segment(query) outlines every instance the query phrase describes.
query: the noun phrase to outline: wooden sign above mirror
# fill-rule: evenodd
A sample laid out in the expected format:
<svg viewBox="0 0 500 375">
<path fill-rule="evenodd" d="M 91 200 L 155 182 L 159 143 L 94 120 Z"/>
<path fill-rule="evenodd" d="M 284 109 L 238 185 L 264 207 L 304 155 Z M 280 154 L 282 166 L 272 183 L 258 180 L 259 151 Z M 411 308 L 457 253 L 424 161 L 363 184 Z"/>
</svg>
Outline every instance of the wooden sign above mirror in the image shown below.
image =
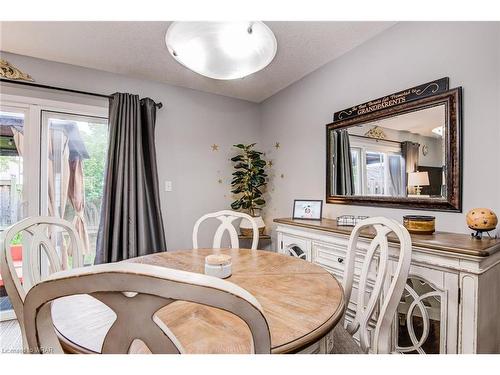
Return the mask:
<svg viewBox="0 0 500 375">
<path fill-rule="evenodd" d="M 436 80 L 334 113 L 335 121 L 327 125 L 327 172 L 326 203 L 336 203 L 461 212 L 461 87 L 448 90 L 448 77 Z"/>
<path fill-rule="evenodd" d="M 349 119 L 358 116 L 378 111 L 379 110 L 396 106 L 402 104 L 417 100 L 444 92 L 449 90 L 449 77 L 445 77 L 440 79 L 401 91 L 367 102 L 357 105 L 353 107 L 336 112 L 333 117 L 333 122 Z"/>
</svg>

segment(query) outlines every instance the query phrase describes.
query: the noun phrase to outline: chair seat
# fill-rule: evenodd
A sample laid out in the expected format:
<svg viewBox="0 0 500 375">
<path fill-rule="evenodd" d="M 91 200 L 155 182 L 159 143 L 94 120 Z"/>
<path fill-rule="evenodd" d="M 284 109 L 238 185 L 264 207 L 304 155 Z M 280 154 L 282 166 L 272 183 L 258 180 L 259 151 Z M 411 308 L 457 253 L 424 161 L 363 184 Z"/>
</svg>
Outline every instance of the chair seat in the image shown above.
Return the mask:
<svg viewBox="0 0 500 375">
<path fill-rule="evenodd" d="M 345 329 L 340 323 L 334 328 L 333 335 L 333 346 L 331 354 L 365 354 L 360 347 L 349 333 Z"/>
</svg>

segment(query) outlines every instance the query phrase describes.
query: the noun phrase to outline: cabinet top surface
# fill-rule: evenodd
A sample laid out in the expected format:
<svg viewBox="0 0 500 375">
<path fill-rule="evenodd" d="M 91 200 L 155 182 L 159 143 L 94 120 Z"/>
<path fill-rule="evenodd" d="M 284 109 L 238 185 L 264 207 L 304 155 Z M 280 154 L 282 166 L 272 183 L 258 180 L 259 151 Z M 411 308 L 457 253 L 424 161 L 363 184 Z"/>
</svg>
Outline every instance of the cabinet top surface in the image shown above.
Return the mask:
<svg viewBox="0 0 500 375">
<path fill-rule="evenodd" d="M 412 242 L 413 246 L 423 248 L 473 256 L 486 257 L 500 250 L 500 239 L 484 237 L 483 239 L 475 239 L 471 235 L 438 231 L 431 235 L 411 234 Z M 285 218 L 273 219 L 277 223 L 346 235 L 350 235 L 354 227 L 346 226 L 338 226 L 336 220 L 324 218 L 320 220 L 308 220 Z M 367 238 L 374 238 L 374 232 L 372 228 L 368 228 L 362 232 L 361 236 Z M 389 242 L 398 243 L 396 236 L 389 236 Z"/>
</svg>

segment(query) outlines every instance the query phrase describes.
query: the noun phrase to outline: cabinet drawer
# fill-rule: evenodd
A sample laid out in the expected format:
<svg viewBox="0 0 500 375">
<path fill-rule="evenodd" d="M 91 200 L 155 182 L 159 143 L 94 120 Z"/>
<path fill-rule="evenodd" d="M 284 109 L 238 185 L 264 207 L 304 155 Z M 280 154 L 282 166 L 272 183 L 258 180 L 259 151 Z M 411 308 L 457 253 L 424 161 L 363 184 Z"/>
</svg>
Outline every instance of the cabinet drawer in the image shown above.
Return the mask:
<svg viewBox="0 0 500 375">
<path fill-rule="evenodd" d="M 312 246 L 313 262 L 336 271 L 340 278 L 341 281 L 342 279 L 345 268 L 347 251 L 347 241 L 340 241 L 333 243 L 325 243 L 316 241 L 312 241 Z M 356 252 L 355 258 L 354 275 L 361 275 L 361 270 L 364 262 L 366 249 L 364 247 L 360 247 Z M 375 280 L 377 265 L 377 257 L 375 257 L 370 266 L 370 269 L 368 277 L 369 280 Z"/>
<path fill-rule="evenodd" d="M 312 244 L 313 260 L 317 264 L 328 267 L 338 272 L 341 277 L 344 271 L 346 258 L 346 250 L 347 242 L 345 246 L 343 246 L 340 244 L 327 244 L 314 241 Z"/>
</svg>

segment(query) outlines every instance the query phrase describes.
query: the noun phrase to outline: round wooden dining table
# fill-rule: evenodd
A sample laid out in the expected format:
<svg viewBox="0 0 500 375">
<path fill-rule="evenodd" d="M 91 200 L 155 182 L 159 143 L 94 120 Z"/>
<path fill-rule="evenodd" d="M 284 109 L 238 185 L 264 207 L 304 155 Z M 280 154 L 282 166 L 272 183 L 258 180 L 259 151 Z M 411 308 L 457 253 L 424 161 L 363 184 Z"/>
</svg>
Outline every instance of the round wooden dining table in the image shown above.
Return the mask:
<svg viewBox="0 0 500 375">
<path fill-rule="evenodd" d="M 254 295 L 261 305 L 270 330 L 272 353 L 327 353 L 332 343 L 332 330 L 341 318 L 345 307 L 343 289 L 337 280 L 321 267 L 304 260 L 268 251 L 241 249 L 199 249 L 191 250 L 163 252 L 127 260 L 131 262 L 148 264 L 204 274 L 205 256 L 212 254 L 229 254 L 232 258 L 232 275 L 225 280 L 238 285 Z M 240 318 L 224 310 L 184 301 L 176 301 L 159 310 L 157 315 L 177 337 L 187 353 L 251 353 L 252 337 L 248 327 Z M 115 318 L 114 312 L 97 300 L 87 295 L 60 298 L 52 303 L 52 318 L 61 343 L 67 353 L 99 353 L 105 336 Z M 142 342 L 136 341 L 131 348 L 131 352 L 144 353 L 149 351 Z"/>
</svg>

